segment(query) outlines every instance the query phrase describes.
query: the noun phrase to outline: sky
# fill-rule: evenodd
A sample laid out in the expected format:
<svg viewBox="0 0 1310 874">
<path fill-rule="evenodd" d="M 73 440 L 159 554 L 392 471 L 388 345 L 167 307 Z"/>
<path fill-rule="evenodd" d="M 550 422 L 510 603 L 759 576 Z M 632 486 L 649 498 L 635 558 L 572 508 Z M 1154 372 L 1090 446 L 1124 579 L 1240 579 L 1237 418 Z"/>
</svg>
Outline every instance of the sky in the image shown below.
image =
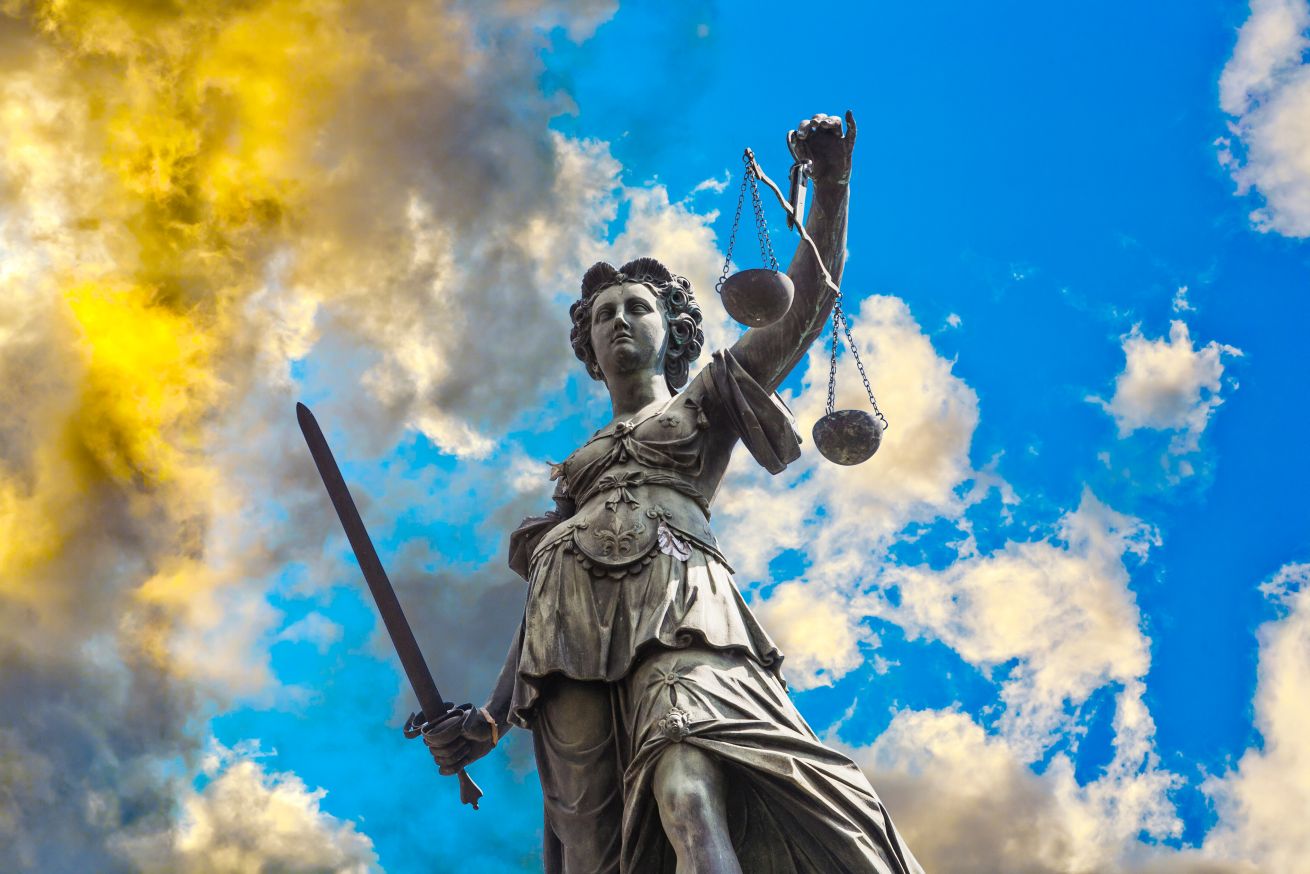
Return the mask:
<svg viewBox="0 0 1310 874">
<path fill-rule="evenodd" d="M 1310 247 L 1310 2 L 825 4 L 340 0 L 15 0 L 0 8 L 0 544 L 0 871 L 419 872 L 456 865 L 491 873 L 540 871 L 541 800 L 527 733 L 518 730 L 469 770 L 487 794 L 475 813 L 400 727 L 414 704 L 295 424 L 294 402 L 308 403 L 326 432 L 443 692 L 457 702 L 485 700 L 523 607 L 524 585 L 505 565 L 506 536 L 522 517 L 549 508 L 549 468 L 609 418 L 608 400 L 569 349 L 567 309 L 587 265 L 653 254 L 694 283 L 710 349 L 729 346 L 740 332 L 715 298 L 746 146 L 775 180 L 787 176 L 786 132 L 817 112 L 858 118 L 844 299 L 889 431 L 873 460 L 849 470 L 824 462 L 807 439 L 802 457 L 776 478 L 737 456 L 714 508 L 714 526 L 744 595 L 783 650 L 794 701 L 818 734 L 861 764 L 927 870 L 968 874 L 1299 874 L 1310 870 L 1310 467 L 1303 461 Z M 782 388 L 806 435 L 823 410 L 827 351 L 817 346 Z M 839 406 L 868 404 L 849 356 L 841 358 Z M 793 251 L 778 208 L 765 204 L 779 255 Z M 737 267 L 760 266 L 750 245 L 739 245 Z"/>
</svg>

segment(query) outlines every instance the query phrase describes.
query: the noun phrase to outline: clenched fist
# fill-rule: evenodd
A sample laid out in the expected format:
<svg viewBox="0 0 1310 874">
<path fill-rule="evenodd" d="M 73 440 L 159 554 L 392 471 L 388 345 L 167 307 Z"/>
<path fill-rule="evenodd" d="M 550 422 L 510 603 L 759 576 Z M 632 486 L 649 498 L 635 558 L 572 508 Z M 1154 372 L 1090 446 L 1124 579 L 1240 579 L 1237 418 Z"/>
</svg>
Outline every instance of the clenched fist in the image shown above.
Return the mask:
<svg viewBox="0 0 1310 874">
<path fill-rule="evenodd" d="M 796 158 L 812 162 L 810 175 L 816 182 L 846 184 L 850 178 L 853 151 L 857 130 L 853 114 L 848 110 L 846 114 L 846 129 L 844 133 L 841 119 L 833 115 L 818 114 L 801 122 L 797 129 L 789 133 L 788 142 Z"/>
</svg>

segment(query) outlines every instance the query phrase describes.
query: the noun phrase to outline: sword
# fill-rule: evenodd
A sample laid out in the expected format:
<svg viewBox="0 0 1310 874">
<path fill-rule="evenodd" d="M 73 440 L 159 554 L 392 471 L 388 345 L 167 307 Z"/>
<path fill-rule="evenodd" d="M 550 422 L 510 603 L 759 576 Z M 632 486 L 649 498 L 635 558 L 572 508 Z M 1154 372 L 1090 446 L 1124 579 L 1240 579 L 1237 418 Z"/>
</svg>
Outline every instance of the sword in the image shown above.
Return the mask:
<svg viewBox="0 0 1310 874">
<path fill-rule="evenodd" d="M 324 436 L 312 412 L 302 403 L 296 403 L 297 419 L 319 472 L 411 686 L 416 694 L 423 716 L 430 722 L 440 719 L 451 709 L 440 694 L 347 487 Z M 483 793 L 462 768 L 458 773 L 461 801 L 476 809 Z"/>
</svg>

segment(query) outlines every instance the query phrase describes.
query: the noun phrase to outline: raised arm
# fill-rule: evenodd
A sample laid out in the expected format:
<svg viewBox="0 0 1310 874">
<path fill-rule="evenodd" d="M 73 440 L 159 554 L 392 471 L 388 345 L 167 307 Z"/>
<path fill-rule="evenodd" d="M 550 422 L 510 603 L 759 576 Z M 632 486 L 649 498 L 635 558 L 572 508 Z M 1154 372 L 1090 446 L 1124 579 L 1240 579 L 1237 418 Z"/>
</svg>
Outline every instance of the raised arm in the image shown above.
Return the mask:
<svg viewBox="0 0 1310 874">
<path fill-rule="evenodd" d="M 834 293 L 826 285 L 809 245 L 801 240 L 787 272 L 796 287 L 792 307 L 783 318 L 769 325 L 747 330 L 732 348 L 733 356 L 760 385 L 771 391 L 776 390 L 821 333 L 834 303 Z M 835 283 L 840 283 L 845 257 L 851 160 L 856 134 L 855 120 L 849 110 L 846 114 L 847 130 L 843 135 L 841 120 L 833 116 L 817 115 L 801 124 L 797 131 L 798 153 L 812 161 L 814 189 L 806 229 L 822 255 L 824 264 Z"/>
</svg>

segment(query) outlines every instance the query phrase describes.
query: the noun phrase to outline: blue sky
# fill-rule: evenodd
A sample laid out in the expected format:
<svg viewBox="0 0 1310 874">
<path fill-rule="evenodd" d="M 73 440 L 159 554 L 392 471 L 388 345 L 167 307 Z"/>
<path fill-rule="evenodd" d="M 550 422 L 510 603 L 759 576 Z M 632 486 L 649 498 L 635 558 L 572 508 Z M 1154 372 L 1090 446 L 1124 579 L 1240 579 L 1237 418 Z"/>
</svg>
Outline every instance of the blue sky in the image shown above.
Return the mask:
<svg viewBox="0 0 1310 874">
<path fill-rule="evenodd" d="M 1299 811 L 1310 801 L 1310 752 L 1298 735 L 1310 689 L 1310 465 L 1303 463 L 1310 220 L 1310 141 L 1295 120 L 1310 112 L 1310 6 L 1300 0 L 1152 4 L 622 4 L 611 12 L 561 4 L 535 18 L 467 8 L 470 63 L 456 72 L 397 48 L 386 73 L 441 85 L 414 103 L 343 99 L 309 139 L 339 156 L 341 176 L 304 177 L 310 219 L 277 237 L 243 310 L 251 369 L 212 462 L 238 478 L 242 515 L 216 516 L 206 561 L 238 579 L 178 624 L 176 661 L 195 665 L 196 708 L 180 731 L 207 759 L 173 747 L 158 756 L 185 774 L 173 847 L 184 856 L 242 787 L 337 852 L 313 870 L 417 872 L 453 864 L 494 873 L 540 870 L 540 796 L 524 731 L 470 769 L 488 795 L 476 814 L 399 729 L 411 700 L 347 547 L 313 479 L 291 420 L 297 398 L 317 411 L 447 698 L 483 701 L 522 606 L 523 587 L 503 563 L 507 533 L 521 516 L 548 507 L 547 470 L 609 417 L 605 396 L 570 356 L 565 314 L 587 263 L 654 255 L 694 280 L 713 343 L 731 342 L 735 330 L 712 297 L 747 145 L 776 181 L 787 176 L 786 132 L 810 114 L 853 111 L 858 121 L 844 296 L 891 427 L 881 453 L 849 476 L 807 454 L 776 479 L 736 459 L 714 520 L 743 592 L 784 647 L 796 703 L 815 730 L 863 764 L 930 871 L 1309 872 Z M 824 398 L 821 354 L 783 386 L 807 430 Z M 339 93 L 368 95 L 384 76 L 354 68 Z M 778 209 L 766 203 L 778 254 L 793 251 Z M 858 375 L 843 357 L 843 395 L 858 403 Z M 332 260 L 337 233 L 359 254 Z M 746 235 L 738 266 L 755 266 Z"/>
<path fill-rule="evenodd" d="M 1182 829 L 1145 840 L 1175 847 L 1201 845 L 1217 818 L 1201 786 L 1261 741 L 1252 719 L 1257 665 L 1256 627 L 1277 614 L 1257 585 L 1310 552 L 1310 469 L 1298 460 L 1306 370 L 1299 335 L 1307 321 L 1305 243 L 1250 226 L 1254 196 L 1237 197 L 1214 141 L 1228 132 L 1216 89 L 1248 9 L 1234 3 L 1161 3 L 1151 7 L 864 4 L 799 12 L 787 4 L 686 4 L 622 9 L 580 45 L 556 30 L 542 51 L 541 87 L 568 93 L 578 109 L 551 122 L 566 137 L 607 141 L 628 186 L 662 185 L 701 214 L 717 209 L 716 240 L 726 239 L 740 151 L 749 144 L 775 179 L 786 175 L 783 133 L 808 114 L 853 109 L 860 123 L 845 290 L 852 304 L 873 293 L 900 297 L 954 374 L 977 393 L 979 418 L 968 453 L 970 464 L 1004 480 L 1020 499 L 1003 514 L 995 494 L 966 511 L 983 553 L 1041 534 L 1089 488 L 1101 501 L 1155 529 L 1160 543 L 1126 569 L 1151 655 L 1143 699 L 1155 723 L 1154 754 L 1179 780 L 1168 794 Z M 370 608 L 344 565 L 339 586 L 318 608 L 345 631 L 325 653 L 303 643 L 275 646 L 272 664 L 280 679 L 316 688 L 315 704 L 303 710 L 245 709 L 215 717 L 215 736 L 229 745 L 254 736 L 278 752 L 272 763 L 328 790 L 323 809 L 362 824 L 387 871 L 419 871 L 450 857 L 498 870 L 532 870 L 538 831 L 537 794 L 523 737 L 473 769 L 489 793 L 483 813 L 458 809 L 453 792 L 393 730 L 394 664 L 368 646 Z M 797 693 L 797 704 L 820 732 L 842 720 L 836 735 L 851 744 L 871 744 L 899 709 L 955 708 L 991 727 L 997 720 L 997 676 L 927 636 L 911 639 L 895 623 L 870 619 L 880 646 L 860 645 L 864 663 L 836 681 Z M 1124 336 L 1166 337 L 1172 320 L 1183 319 L 1197 347 L 1214 341 L 1241 351 L 1225 356 L 1217 404 L 1186 458 L 1194 472 L 1178 476 L 1168 446 L 1178 429 L 1147 428 L 1122 436 L 1094 396 L 1109 398 L 1125 365 Z M 443 562 L 492 561 L 503 552 L 504 529 L 482 525 L 483 507 L 441 496 L 442 480 L 458 464 L 418 440 L 353 469 L 359 489 L 383 489 L 388 478 L 440 471 L 399 519 L 373 517 L 385 554 L 412 539 L 428 539 Z M 1040 774 L 1057 751 L 1070 756 L 1080 784 L 1101 775 L 1110 760 L 1117 687 L 1111 683 L 1069 709 L 1067 732 L 1028 764 Z M 539 414 L 555 420 L 550 432 L 518 430 L 505 437 L 533 457 L 557 457 L 603 419 L 603 407 L 577 403 L 586 387 L 542 395 Z M 929 524 L 913 546 L 892 551 L 907 562 L 943 562 L 956 528 Z M 801 563 L 784 555 L 769 568 L 781 579 L 797 576 Z M 727 190 L 692 193 L 698 183 L 732 172 Z M 281 605 L 290 621 L 305 605 L 293 600 Z M 436 670 L 460 655 L 432 652 Z M 874 654 L 897 664 L 880 675 Z M 482 688 L 448 693 L 481 700 Z"/>
<path fill-rule="evenodd" d="M 1217 821 L 1201 785 L 1261 741 L 1253 723 L 1258 625 L 1277 615 L 1257 585 L 1310 553 L 1310 468 L 1299 461 L 1306 371 L 1299 335 L 1310 316 L 1303 291 L 1309 257 L 1303 242 L 1251 228 L 1252 197 L 1235 197 L 1233 180 L 1217 159 L 1216 139 L 1227 133 L 1217 85 L 1247 11 L 1240 3 L 1161 3 L 1148 9 L 1020 4 L 871 4 L 799 12 L 784 4 L 690 4 L 622 9 L 579 45 L 557 30 L 542 51 L 542 88 L 567 92 L 578 108 L 551 123 L 567 137 L 607 141 L 628 186 L 658 184 L 702 214 L 717 209 L 716 239 L 726 239 L 740 151 L 749 144 L 775 179 L 786 175 L 785 131 L 813 112 L 855 111 L 861 129 L 853 186 L 846 296 L 853 303 L 872 293 L 901 297 L 955 375 L 976 392 L 980 416 L 969 450 L 970 464 L 1005 480 L 1020 498 L 1003 519 L 995 496 L 968 510 L 982 552 L 1043 531 L 1086 490 L 1158 531 L 1159 545 L 1127 568 L 1150 653 L 1144 700 L 1155 723 L 1154 752 L 1179 781 L 1169 794 L 1183 828 L 1145 842 L 1196 847 Z M 371 614 L 348 567 L 340 568 L 340 586 L 318 608 L 345 632 L 324 654 L 305 643 L 275 646 L 272 664 L 280 679 L 316 688 L 315 704 L 302 710 L 243 709 L 214 718 L 215 737 L 228 744 L 254 737 L 278 752 L 271 763 L 328 790 L 323 809 L 362 824 L 387 871 L 420 871 L 451 857 L 492 870 L 533 870 L 539 803 L 523 736 L 473 769 L 489 793 L 483 813 L 458 809 L 453 792 L 393 730 L 394 664 L 367 646 Z M 860 648 L 866 662 L 834 683 L 797 693 L 797 704 L 820 732 L 842 719 L 837 735 L 851 744 L 871 744 L 898 709 L 955 708 L 987 724 L 996 722 L 996 678 L 930 637 L 910 640 L 894 623 L 870 620 L 881 646 Z M 1125 365 L 1124 336 L 1164 337 L 1180 317 L 1198 346 L 1214 341 L 1242 351 L 1226 357 L 1217 405 L 1190 453 L 1191 476 L 1170 473 L 1169 439 L 1177 429 L 1146 429 L 1119 437 L 1112 417 L 1088 397 L 1109 397 Z M 373 517 L 385 553 L 414 538 L 429 540 L 443 562 L 491 561 L 503 553 L 504 529 L 480 524 L 484 508 L 441 496 L 441 480 L 454 463 L 419 439 L 354 470 L 360 490 L 381 489 L 388 478 L 441 470 L 399 519 Z M 1069 754 L 1079 783 L 1101 775 L 1110 759 L 1115 686 L 1071 706 L 1068 733 L 1028 764 L 1040 774 L 1055 751 Z M 557 420 L 551 433 L 518 431 L 506 436 L 532 457 L 558 457 L 604 419 L 577 405 L 579 390 L 543 395 L 541 414 Z M 939 561 L 955 530 L 929 527 L 904 560 Z M 728 189 L 691 194 L 697 184 L 732 172 Z M 770 568 L 784 580 L 800 571 L 785 555 Z M 897 666 L 881 676 L 873 667 L 874 652 Z M 437 672 L 459 653 L 433 652 Z M 293 600 L 281 605 L 290 621 L 305 605 Z M 448 693 L 481 700 L 482 688 Z"/>
</svg>

